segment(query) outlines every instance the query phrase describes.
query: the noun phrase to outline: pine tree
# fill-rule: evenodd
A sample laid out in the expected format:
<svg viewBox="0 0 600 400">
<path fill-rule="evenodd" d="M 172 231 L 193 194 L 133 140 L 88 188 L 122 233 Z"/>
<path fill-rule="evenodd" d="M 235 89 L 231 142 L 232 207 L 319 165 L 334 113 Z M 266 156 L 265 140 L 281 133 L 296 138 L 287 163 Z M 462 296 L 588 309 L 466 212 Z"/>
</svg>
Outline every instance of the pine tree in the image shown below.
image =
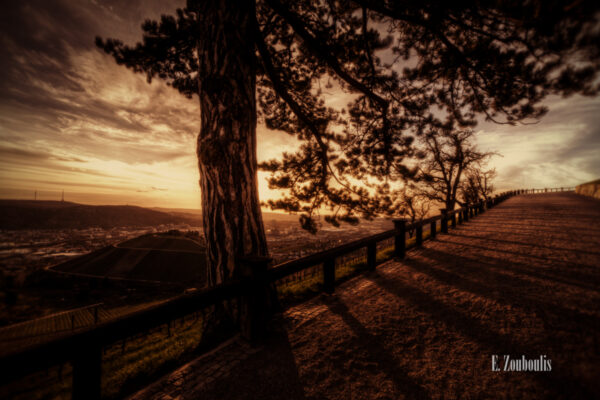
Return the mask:
<svg viewBox="0 0 600 400">
<path fill-rule="evenodd" d="M 462 129 L 474 126 L 481 115 L 489 120 L 510 124 L 541 117 L 546 110 L 539 104 L 548 94 L 594 94 L 599 57 L 596 22 L 599 5 L 593 1 L 574 1 L 568 5 L 558 1 L 479 1 L 303 0 L 191 0 L 173 16 L 162 16 L 160 20 L 143 23 L 143 41 L 132 48 L 113 38 L 96 42 L 119 63 L 147 75 L 148 80 L 162 78 L 187 97 L 199 96 L 202 123 L 197 144 L 205 235 L 207 243 L 212 285 L 237 277 L 237 258 L 247 255 L 267 255 L 267 248 L 257 191 L 256 130 L 257 117 L 262 119 L 269 128 L 296 136 L 302 144 L 298 152 L 260 165 L 271 172 L 270 186 L 286 190 L 286 197 L 268 203 L 274 208 L 301 213 L 301 222 L 306 229 L 315 230 L 314 214 L 323 208 L 332 211 L 328 219 L 332 224 L 375 215 L 393 204 L 390 183 L 416 174 L 405 161 L 415 155 L 414 138 L 431 129 Z M 327 105 L 327 88 L 351 94 L 349 106 L 338 110 Z"/>
</svg>

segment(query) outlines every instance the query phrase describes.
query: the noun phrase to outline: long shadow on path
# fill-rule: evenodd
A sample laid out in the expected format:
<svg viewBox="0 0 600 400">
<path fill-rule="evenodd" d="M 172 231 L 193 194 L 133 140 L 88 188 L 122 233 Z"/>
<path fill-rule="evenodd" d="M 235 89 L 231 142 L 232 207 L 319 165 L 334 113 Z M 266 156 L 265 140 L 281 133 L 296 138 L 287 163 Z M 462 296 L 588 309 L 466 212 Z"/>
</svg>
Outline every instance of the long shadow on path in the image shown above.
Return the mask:
<svg viewBox="0 0 600 400">
<path fill-rule="evenodd" d="M 225 400 L 229 399 L 266 400 L 277 400 L 285 398 L 291 400 L 306 400 L 303 384 L 300 379 L 297 363 L 286 332 L 280 325 L 274 324 L 275 329 L 271 332 L 268 338 L 268 345 L 263 347 L 258 353 L 252 355 L 240 363 L 231 374 L 223 379 L 218 379 L 208 390 L 197 393 L 190 393 L 185 398 L 193 399 L 200 398 Z"/>
<path fill-rule="evenodd" d="M 325 299 L 325 303 L 331 312 L 340 316 L 344 322 L 352 331 L 357 336 L 356 344 L 367 351 L 370 360 L 376 364 L 378 369 L 384 372 L 389 379 L 393 382 L 395 390 L 399 393 L 403 394 L 408 399 L 426 399 L 430 398 L 427 390 L 404 372 L 399 363 L 389 351 L 381 344 L 386 338 L 377 337 L 371 334 L 367 328 L 360 323 L 360 321 L 353 316 L 346 305 L 336 297 L 333 296 Z"/>
<path fill-rule="evenodd" d="M 380 288 L 406 302 L 412 307 L 428 315 L 431 321 L 437 323 L 441 322 L 449 329 L 468 337 L 484 349 L 485 357 L 492 354 L 510 354 L 514 356 L 536 354 L 544 354 L 542 349 L 534 349 L 516 341 L 511 336 L 493 330 L 468 314 L 444 301 L 436 299 L 429 294 L 405 283 L 402 278 L 391 275 L 384 275 L 376 272 L 367 278 Z M 587 384 L 581 383 L 579 379 L 559 371 L 555 371 L 548 374 L 541 374 L 537 373 L 527 375 L 526 379 L 536 381 L 542 387 L 549 389 L 559 398 L 594 398 L 594 394 L 590 390 Z M 474 365 L 477 365 L 479 360 L 474 360 Z"/>
</svg>

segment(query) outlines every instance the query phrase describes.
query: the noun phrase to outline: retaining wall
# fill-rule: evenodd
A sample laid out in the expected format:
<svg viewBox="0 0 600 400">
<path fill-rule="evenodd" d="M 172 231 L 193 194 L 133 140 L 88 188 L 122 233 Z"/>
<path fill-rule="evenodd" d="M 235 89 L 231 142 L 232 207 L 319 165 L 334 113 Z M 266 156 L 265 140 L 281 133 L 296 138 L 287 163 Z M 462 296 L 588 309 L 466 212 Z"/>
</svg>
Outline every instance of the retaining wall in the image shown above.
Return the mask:
<svg viewBox="0 0 600 400">
<path fill-rule="evenodd" d="M 582 184 L 577 186 L 576 189 L 576 193 L 582 195 L 594 197 L 600 199 L 600 179 L 594 181 Z"/>
</svg>

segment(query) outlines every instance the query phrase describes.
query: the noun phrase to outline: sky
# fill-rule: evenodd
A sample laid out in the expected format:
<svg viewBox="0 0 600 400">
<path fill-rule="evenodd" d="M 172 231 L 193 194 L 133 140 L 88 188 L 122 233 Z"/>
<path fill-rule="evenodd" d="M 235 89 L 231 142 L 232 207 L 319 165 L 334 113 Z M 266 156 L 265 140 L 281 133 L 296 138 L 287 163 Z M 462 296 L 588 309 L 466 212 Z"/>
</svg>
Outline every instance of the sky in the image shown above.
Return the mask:
<svg viewBox="0 0 600 400">
<path fill-rule="evenodd" d="M 148 85 L 144 76 L 131 72 L 95 47 L 94 37 L 118 38 L 131 45 L 141 38 L 140 24 L 147 18 L 154 19 L 182 5 L 183 1 L 54 0 L 5 2 L 0 7 L 0 198 L 34 199 L 59 200 L 64 189 L 65 200 L 90 204 L 132 204 L 149 207 L 198 208 L 200 204 L 199 179 L 195 149 L 200 117 L 197 97 L 190 101 L 158 80 Z M 481 123 L 476 127 L 478 146 L 483 150 L 501 153 L 489 163 L 497 170 L 496 186 L 498 190 L 538 187 L 568 187 L 600 178 L 600 97 L 574 97 L 567 98 L 551 97 L 545 103 L 551 111 L 539 122 L 532 125 L 511 126 Z M 296 141 L 285 133 L 270 131 L 258 125 L 258 161 L 279 157 L 283 151 L 293 151 Z M 279 195 L 267 187 L 265 173 L 259 172 L 259 194 L 262 201 Z"/>
</svg>

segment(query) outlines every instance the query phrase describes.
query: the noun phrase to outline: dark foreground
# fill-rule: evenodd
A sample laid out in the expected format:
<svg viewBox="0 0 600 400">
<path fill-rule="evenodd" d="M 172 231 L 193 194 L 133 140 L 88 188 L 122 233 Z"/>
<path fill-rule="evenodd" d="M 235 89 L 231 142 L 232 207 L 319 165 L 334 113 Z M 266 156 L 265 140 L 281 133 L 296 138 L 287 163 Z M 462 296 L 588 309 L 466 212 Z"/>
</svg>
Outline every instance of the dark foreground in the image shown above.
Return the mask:
<svg viewBox="0 0 600 400">
<path fill-rule="evenodd" d="M 265 345 L 253 348 L 240 340 L 234 340 L 172 373 L 135 395 L 134 399 L 318 399 L 509 398 L 600 398 L 600 201 L 568 193 L 517 195 L 477 218 L 407 254 L 406 261 L 382 263 L 375 271 L 357 277 L 341 285 L 333 296 L 323 295 L 287 310 L 275 320 L 271 336 Z M 550 360 L 551 371 L 503 371 L 504 355 L 515 358 Z M 497 354 L 499 371 L 492 371 L 492 358 Z"/>
</svg>

